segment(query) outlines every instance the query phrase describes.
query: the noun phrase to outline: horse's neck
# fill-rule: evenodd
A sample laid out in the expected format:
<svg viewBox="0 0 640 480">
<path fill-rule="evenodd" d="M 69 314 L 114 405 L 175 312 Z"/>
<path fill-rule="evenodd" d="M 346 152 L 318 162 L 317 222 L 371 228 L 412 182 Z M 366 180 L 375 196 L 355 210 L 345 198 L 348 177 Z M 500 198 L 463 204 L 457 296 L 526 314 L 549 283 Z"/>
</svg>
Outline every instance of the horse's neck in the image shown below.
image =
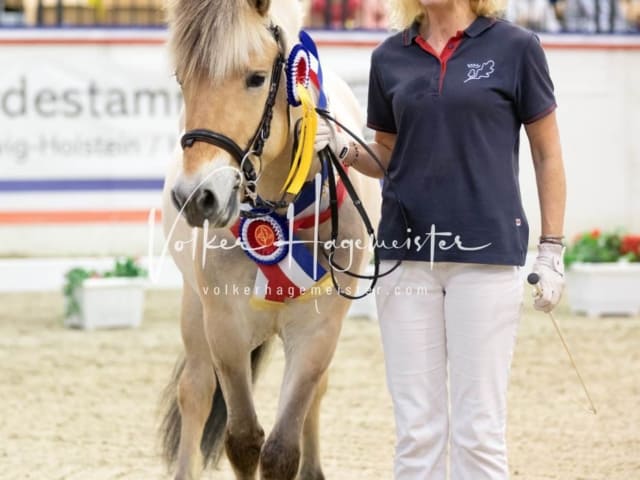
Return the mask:
<svg viewBox="0 0 640 480">
<path fill-rule="evenodd" d="M 289 133 L 287 146 L 279 156 L 268 162 L 257 184 L 257 192 L 260 197 L 267 200 L 279 200 L 282 196 L 282 189 L 288 177 L 293 153 L 293 126 L 295 123 L 292 119 L 292 129 Z M 311 167 L 306 179 L 307 181 L 312 180 L 321 169 L 320 163 L 317 159 L 317 156 L 314 151 Z"/>
<path fill-rule="evenodd" d="M 282 192 L 282 188 L 287 178 L 290 162 L 292 146 L 292 142 L 290 138 L 284 151 L 278 157 L 271 160 L 265 165 L 264 171 L 260 176 L 257 186 L 257 193 L 261 198 L 272 201 L 280 199 Z"/>
</svg>

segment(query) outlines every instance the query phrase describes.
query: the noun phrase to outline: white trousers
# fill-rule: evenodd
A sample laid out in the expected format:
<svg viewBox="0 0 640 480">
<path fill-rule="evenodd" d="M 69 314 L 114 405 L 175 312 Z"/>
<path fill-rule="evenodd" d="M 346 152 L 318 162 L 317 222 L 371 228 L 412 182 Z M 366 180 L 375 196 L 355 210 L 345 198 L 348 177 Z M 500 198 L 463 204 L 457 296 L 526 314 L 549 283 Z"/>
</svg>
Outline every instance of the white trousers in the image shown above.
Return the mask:
<svg viewBox="0 0 640 480">
<path fill-rule="evenodd" d="M 505 434 L 506 426 L 506 397 L 511 362 L 522 304 L 523 284 L 518 267 L 454 263 L 433 263 L 433 270 L 428 262 L 404 261 L 393 273 L 380 279 L 376 299 L 385 359 L 387 383 L 393 401 L 397 440 L 394 464 L 394 479 L 399 480 L 445 480 L 447 475 L 447 452 L 449 452 L 451 480 L 503 480 L 508 478 Z M 388 270 L 395 262 L 382 261 L 381 272 Z"/>
</svg>

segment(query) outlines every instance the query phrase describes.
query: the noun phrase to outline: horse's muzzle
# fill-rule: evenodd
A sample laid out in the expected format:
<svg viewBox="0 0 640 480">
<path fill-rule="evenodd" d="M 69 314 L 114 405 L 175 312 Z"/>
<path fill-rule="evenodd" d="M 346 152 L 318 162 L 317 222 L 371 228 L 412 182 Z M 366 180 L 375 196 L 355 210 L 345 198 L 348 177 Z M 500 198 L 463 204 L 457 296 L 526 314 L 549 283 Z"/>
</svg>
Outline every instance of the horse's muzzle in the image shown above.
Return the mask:
<svg viewBox="0 0 640 480">
<path fill-rule="evenodd" d="M 233 219 L 234 220 L 238 213 L 238 204 L 237 195 L 232 195 L 225 205 L 221 203 L 215 193 L 209 188 L 202 186 L 193 191 L 186 191 L 177 186 L 172 189 L 171 194 L 172 201 L 176 209 L 183 215 L 187 222 L 192 227 L 202 227 L 206 220 L 212 228 L 227 227 Z"/>
</svg>

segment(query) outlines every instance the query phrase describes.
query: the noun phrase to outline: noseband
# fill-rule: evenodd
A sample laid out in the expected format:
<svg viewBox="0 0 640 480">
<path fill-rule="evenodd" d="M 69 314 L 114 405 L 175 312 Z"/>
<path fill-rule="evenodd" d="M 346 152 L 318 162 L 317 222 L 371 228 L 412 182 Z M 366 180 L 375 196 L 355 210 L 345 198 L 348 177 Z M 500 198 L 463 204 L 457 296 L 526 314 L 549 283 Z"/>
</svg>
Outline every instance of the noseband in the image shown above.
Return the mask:
<svg viewBox="0 0 640 480">
<path fill-rule="evenodd" d="M 198 141 L 208 143 L 223 149 L 230 154 L 238 164 L 244 176 L 245 184 L 246 199 L 255 207 L 257 201 L 256 188 L 257 174 L 253 164 L 249 158 L 252 155 L 260 159 L 262 155 L 265 143 L 269 137 L 274 108 L 285 61 L 283 40 L 278 26 L 272 24 L 268 27 L 278 46 L 278 54 L 273 63 L 268 94 L 261 119 L 255 132 L 248 144 L 243 150 L 234 140 L 223 134 L 206 129 L 194 129 L 186 132 L 181 139 L 181 145 L 183 150 L 192 146 Z M 280 208 L 279 204 L 270 207 Z"/>
</svg>

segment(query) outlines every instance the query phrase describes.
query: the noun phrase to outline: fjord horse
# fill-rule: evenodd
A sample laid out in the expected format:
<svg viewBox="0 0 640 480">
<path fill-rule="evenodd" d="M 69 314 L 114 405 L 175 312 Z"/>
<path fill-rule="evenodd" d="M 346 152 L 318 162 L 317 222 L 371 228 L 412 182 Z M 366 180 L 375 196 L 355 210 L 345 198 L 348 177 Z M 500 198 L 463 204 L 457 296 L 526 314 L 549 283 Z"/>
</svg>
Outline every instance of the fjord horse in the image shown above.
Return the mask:
<svg viewBox="0 0 640 480">
<path fill-rule="evenodd" d="M 197 479 L 207 463 L 215 463 L 224 449 L 238 479 L 309 480 L 324 479 L 319 458 L 319 412 L 321 399 L 327 387 L 327 372 L 350 301 L 328 288 L 312 300 L 293 298 L 272 309 L 255 308 L 246 292 L 255 286 L 257 266 L 241 248 L 219 248 L 237 241 L 230 229 L 239 219 L 243 202 L 260 197 L 278 213 L 286 212 L 288 199 L 282 200 L 282 188 L 289 172 L 299 109 L 288 107 L 281 61 L 297 38 L 302 18 L 299 0 L 176 0 L 169 7 L 170 46 L 176 73 L 184 96 L 183 137 L 166 178 L 163 196 L 163 223 L 170 251 L 184 278 L 181 319 L 184 359 L 178 362 L 172 383 L 167 387 L 168 407 L 162 426 L 164 456 L 178 479 Z M 255 413 L 251 387 L 267 344 L 277 334 L 283 341 L 286 363 L 275 424 L 267 439 Z M 359 105 L 345 83 L 325 71 L 325 90 L 331 102 L 331 112 L 353 131 L 362 132 L 363 120 Z M 342 202 L 339 209 L 339 241 L 369 241 L 355 208 L 349 200 Z M 379 187 L 377 181 L 348 172 L 368 211 L 375 217 L 379 210 Z M 335 262 L 360 272 L 370 253 L 365 248 L 337 248 Z M 335 275 L 342 287 L 354 291 L 356 279 L 339 272 Z M 329 238 L 330 222 L 322 222 L 316 234 L 320 242 Z M 298 230 L 300 239 L 314 241 L 314 228 Z M 312 181 L 322 165 L 315 160 L 305 180 Z M 328 270 L 326 257 L 319 255 L 319 263 Z"/>
</svg>

